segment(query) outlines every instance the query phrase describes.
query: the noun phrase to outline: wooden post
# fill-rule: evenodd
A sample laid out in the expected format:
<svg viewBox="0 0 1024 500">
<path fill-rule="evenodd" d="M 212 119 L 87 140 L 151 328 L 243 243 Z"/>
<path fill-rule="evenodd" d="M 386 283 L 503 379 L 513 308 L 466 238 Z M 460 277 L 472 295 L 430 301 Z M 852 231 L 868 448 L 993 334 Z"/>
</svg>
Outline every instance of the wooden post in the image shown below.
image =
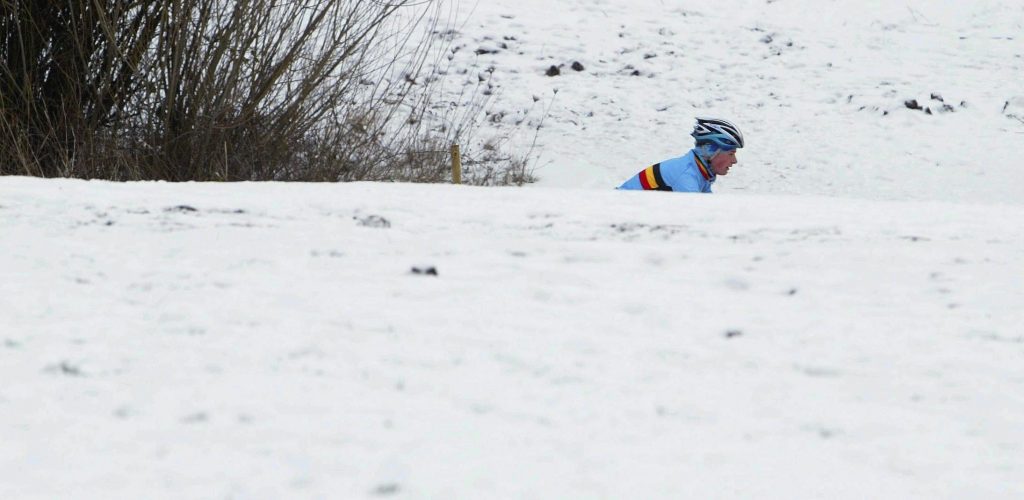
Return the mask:
<svg viewBox="0 0 1024 500">
<path fill-rule="evenodd" d="M 452 175 L 453 184 L 461 184 L 461 163 L 460 148 L 458 144 L 453 144 L 451 147 Z"/>
</svg>

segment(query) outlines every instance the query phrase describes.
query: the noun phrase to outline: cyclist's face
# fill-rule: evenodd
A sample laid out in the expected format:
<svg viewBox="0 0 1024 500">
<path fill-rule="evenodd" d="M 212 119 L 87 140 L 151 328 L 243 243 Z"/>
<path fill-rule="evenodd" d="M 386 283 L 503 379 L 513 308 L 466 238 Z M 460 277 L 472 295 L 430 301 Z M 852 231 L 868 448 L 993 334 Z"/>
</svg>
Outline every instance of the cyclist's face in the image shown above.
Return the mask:
<svg viewBox="0 0 1024 500">
<path fill-rule="evenodd" d="M 721 152 L 713 157 L 710 162 L 711 164 L 711 170 L 717 175 L 727 175 L 728 172 L 731 166 L 737 163 L 736 154 L 736 150 L 725 152 Z"/>
</svg>

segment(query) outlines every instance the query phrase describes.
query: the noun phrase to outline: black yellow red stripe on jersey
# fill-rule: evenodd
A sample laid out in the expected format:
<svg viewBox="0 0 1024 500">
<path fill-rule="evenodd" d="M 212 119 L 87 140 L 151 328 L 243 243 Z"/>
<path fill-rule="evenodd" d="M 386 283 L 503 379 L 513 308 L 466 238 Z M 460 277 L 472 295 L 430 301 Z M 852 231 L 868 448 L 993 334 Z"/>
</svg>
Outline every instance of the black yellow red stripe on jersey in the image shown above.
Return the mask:
<svg viewBox="0 0 1024 500">
<path fill-rule="evenodd" d="M 644 190 L 651 190 L 672 191 L 672 189 L 664 180 L 661 173 L 661 165 L 660 164 L 655 164 L 643 170 L 639 175 L 639 181 Z"/>
<path fill-rule="evenodd" d="M 701 174 L 706 181 L 712 181 L 713 177 L 707 167 L 701 159 L 699 155 L 695 154 L 693 156 L 696 164 Z"/>
</svg>

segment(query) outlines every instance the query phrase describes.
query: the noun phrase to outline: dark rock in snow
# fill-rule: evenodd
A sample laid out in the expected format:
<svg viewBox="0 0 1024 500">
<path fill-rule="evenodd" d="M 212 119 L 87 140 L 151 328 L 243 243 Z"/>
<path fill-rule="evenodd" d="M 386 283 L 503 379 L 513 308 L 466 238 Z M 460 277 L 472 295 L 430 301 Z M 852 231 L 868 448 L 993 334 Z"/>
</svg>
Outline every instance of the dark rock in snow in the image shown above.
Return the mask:
<svg viewBox="0 0 1024 500">
<path fill-rule="evenodd" d="M 388 483 L 386 484 L 382 484 L 377 486 L 373 492 L 374 495 L 381 496 L 387 496 L 394 495 L 400 492 L 400 485 L 393 483 Z"/>
<path fill-rule="evenodd" d="M 585 69 L 583 65 L 578 61 L 574 61 L 571 66 L 573 70 L 578 72 L 583 71 Z"/>
<path fill-rule="evenodd" d="M 66 361 L 62 361 L 58 366 L 57 369 L 61 374 L 69 376 L 77 377 L 83 375 L 81 368 Z"/>
<path fill-rule="evenodd" d="M 553 65 L 548 68 L 548 69 L 545 74 L 549 77 L 559 76 L 561 73 L 560 69 L 557 66 Z"/>
<path fill-rule="evenodd" d="M 357 220 L 358 224 L 365 227 L 380 228 L 389 228 L 391 225 L 390 221 L 383 217 L 378 215 L 370 215 L 360 218 L 356 217 L 352 217 Z"/>
<path fill-rule="evenodd" d="M 439 276 L 435 266 L 426 266 L 424 267 L 411 267 L 411 273 L 416 275 Z"/>
<path fill-rule="evenodd" d="M 186 205 L 179 205 L 174 207 L 169 207 L 164 210 L 167 212 L 183 212 L 181 213 L 190 212 L 197 212 L 198 210 L 192 206 Z"/>
<path fill-rule="evenodd" d="M 744 333 L 743 332 L 739 330 L 733 329 L 734 330 L 729 330 L 724 333 L 726 334 L 724 334 L 726 338 L 732 338 L 740 336 Z"/>
<path fill-rule="evenodd" d="M 945 103 L 944 99 L 939 93 L 930 93 L 930 100 L 940 103 L 942 105 L 934 110 L 929 106 L 927 108 L 915 99 L 908 100 L 904 101 L 904 105 L 909 109 L 922 111 L 928 115 L 932 115 L 938 112 L 943 113 L 955 111 L 955 107 Z"/>
</svg>

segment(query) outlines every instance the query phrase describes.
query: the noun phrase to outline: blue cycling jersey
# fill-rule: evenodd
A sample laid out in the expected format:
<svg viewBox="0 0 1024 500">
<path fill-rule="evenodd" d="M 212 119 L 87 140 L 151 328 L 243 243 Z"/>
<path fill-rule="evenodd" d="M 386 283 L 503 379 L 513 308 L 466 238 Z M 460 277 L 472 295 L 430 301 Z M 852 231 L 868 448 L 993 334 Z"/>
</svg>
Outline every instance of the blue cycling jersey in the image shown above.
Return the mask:
<svg viewBox="0 0 1024 500">
<path fill-rule="evenodd" d="M 623 183 L 618 189 L 631 190 L 653 190 L 683 192 L 700 192 L 711 193 L 711 186 L 716 177 L 704 160 L 700 158 L 695 150 L 690 150 L 687 154 L 649 166 Z"/>
</svg>

